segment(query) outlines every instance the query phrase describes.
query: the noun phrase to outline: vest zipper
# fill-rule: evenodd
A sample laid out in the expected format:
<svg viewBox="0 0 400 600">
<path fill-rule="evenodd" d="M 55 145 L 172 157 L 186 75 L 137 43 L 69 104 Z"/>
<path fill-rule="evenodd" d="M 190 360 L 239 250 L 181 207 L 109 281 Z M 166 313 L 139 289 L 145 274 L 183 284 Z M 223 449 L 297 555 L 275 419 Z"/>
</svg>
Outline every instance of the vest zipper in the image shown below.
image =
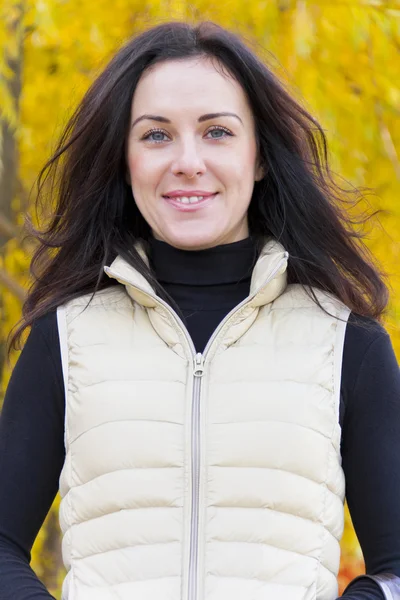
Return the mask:
<svg viewBox="0 0 400 600">
<path fill-rule="evenodd" d="M 191 460 L 192 505 L 191 509 L 189 570 L 188 575 L 188 595 L 187 600 L 197 600 L 198 539 L 199 518 L 200 470 L 200 409 L 201 381 L 204 374 L 206 357 L 212 344 L 224 326 L 238 310 L 253 299 L 275 276 L 282 266 L 288 259 L 289 253 L 285 252 L 284 257 L 278 264 L 268 278 L 251 296 L 245 299 L 230 311 L 218 326 L 208 341 L 203 353 L 197 353 L 193 342 L 185 325 L 178 315 L 167 302 L 156 296 L 131 283 L 108 267 L 103 268 L 106 273 L 120 282 L 134 287 L 154 299 L 171 313 L 186 336 L 191 352 L 193 360 L 193 382 L 191 424 L 191 449 L 192 453 Z"/>
<path fill-rule="evenodd" d="M 192 504 L 190 534 L 190 550 L 188 580 L 188 596 L 189 600 L 195 600 L 197 593 L 196 587 L 197 583 L 198 543 L 199 517 L 200 471 L 200 406 L 201 384 L 202 377 L 204 373 L 204 358 L 201 353 L 197 353 L 194 359 L 192 409 L 192 455 L 191 459 L 192 473 Z"/>
</svg>

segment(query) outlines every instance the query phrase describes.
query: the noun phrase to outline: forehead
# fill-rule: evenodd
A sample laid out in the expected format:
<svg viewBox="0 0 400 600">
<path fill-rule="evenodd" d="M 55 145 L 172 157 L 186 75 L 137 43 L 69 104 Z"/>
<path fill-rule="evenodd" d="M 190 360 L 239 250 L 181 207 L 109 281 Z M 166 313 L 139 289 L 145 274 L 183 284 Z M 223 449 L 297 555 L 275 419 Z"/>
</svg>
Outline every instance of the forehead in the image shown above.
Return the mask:
<svg viewBox="0 0 400 600">
<path fill-rule="evenodd" d="M 198 111 L 203 112 L 235 110 L 245 117 L 250 115 L 250 110 L 245 93 L 240 84 L 220 66 L 215 66 L 211 60 L 201 57 L 178 60 L 169 60 L 155 65 L 143 73 L 137 85 L 132 101 L 132 114 L 134 118 L 138 116 L 143 112 L 171 116 L 171 112 L 179 114 L 183 110 L 197 116 Z"/>
</svg>

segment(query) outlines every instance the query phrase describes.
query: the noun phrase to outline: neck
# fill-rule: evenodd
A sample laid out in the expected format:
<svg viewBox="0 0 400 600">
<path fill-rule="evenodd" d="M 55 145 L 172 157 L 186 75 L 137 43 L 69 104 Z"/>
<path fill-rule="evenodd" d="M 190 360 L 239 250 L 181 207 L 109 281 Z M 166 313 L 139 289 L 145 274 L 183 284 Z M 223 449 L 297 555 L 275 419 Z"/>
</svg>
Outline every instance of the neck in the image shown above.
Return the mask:
<svg viewBox="0 0 400 600">
<path fill-rule="evenodd" d="M 257 257 L 256 245 L 252 237 L 232 243 L 225 244 L 202 250 L 186 250 L 178 249 L 163 241 L 151 237 L 149 241 L 150 247 L 150 261 L 159 283 L 178 283 L 198 286 L 206 285 L 234 283 L 246 278 L 250 277 Z"/>
</svg>

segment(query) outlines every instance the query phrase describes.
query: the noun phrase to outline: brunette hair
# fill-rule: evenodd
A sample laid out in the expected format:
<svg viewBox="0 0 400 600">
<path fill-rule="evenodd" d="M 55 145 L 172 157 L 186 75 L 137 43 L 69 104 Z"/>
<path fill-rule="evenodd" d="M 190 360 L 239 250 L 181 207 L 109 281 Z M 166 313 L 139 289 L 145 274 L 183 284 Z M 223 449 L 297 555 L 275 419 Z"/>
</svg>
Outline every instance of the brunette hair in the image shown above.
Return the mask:
<svg viewBox="0 0 400 600">
<path fill-rule="evenodd" d="M 255 184 L 248 215 L 250 233 L 256 240 L 259 250 L 266 236 L 276 238 L 289 252 L 288 283 L 300 283 L 321 308 L 312 286 L 334 294 L 355 313 L 381 320 L 389 298 L 388 287 L 371 254 L 361 239 L 365 236 L 353 226 L 366 221 L 352 219 L 345 206 L 353 196 L 360 199 L 361 193 L 354 188 L 342 189 L 329 169 L 327 141 L 322 127 L 288 91 L 286 87 L 242 37 L 208 20 L 194 26 L 184 22 L 168 22 L 157 25 L 132 38 L 120 49 L 90 87 L 65 127 L 54 153 L 40 172 L 37 182 L 36 210 L 51 204 L 54 208 L 45 228 L 39 230 L 30 225 L 30 232 L 39 244 L 30 263 L 33 281 L 23 306 L 23 315 L 8 346 L 16 348 L 23 331 L 37 319 L 68 300 L 118 283 L 105 275 L 103 268 L 119 254 L 144 276 L 162 298 L 171 301 L 135 249 L 134 244 L 140 237 L 145 246 L 151 230 L 137 208 L 126 179 L 125 144 L 129 129 L 132 97 L 139 80 L 146 69 L 162 61 L 203 57 L 210 59 L 216 68 L 233 76 L 243 88 L 254 116 L 259 157 L 265 170 L 264 178 Z"/>
</svg>

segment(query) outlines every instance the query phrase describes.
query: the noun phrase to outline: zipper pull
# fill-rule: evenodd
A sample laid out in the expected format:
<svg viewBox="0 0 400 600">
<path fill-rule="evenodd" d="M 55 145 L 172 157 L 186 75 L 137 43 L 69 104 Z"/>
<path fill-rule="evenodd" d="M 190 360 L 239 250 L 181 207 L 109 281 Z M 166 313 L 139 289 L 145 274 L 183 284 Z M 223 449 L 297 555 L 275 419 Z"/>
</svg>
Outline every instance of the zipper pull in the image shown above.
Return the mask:
<svg viewBox="0 0 400 600">
<path fill-rule="evenodd" d="M 201 353 L 197 353 L 194 359 L 194 370 L 193 375 L 196 377 L 202 377 L 204 373 L 204 358 L 202 354 Z"/>
</svg>

